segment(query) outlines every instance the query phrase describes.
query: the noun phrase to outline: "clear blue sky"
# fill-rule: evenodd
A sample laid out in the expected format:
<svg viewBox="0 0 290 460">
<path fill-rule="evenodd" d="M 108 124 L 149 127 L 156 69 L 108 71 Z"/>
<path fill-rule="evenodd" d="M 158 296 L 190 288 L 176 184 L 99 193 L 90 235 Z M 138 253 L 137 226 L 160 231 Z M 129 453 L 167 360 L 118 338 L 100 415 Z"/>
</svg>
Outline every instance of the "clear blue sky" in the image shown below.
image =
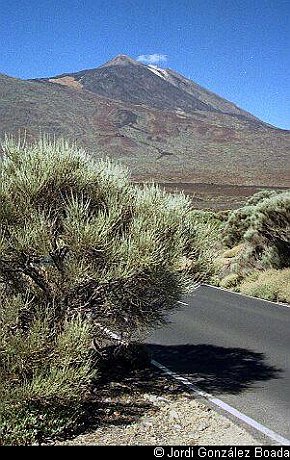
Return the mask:
<svg viewBox="0 0 290 460">
<path fill-rule="evenodd" d="M 162 66 L 172 68 L 244 108 L 264 120 L 282 128 L 290 129 L 290 0 L 4 0 L 0 0 L 1 21 L 0 38 L 0 73 L 23 78 L 46 76 L 96 67 L 118 54 L 127 54 L 134 58 L 140 55 L 162 54 L 167 56 L 167 62 L 162 62 Z"/>
</svg>

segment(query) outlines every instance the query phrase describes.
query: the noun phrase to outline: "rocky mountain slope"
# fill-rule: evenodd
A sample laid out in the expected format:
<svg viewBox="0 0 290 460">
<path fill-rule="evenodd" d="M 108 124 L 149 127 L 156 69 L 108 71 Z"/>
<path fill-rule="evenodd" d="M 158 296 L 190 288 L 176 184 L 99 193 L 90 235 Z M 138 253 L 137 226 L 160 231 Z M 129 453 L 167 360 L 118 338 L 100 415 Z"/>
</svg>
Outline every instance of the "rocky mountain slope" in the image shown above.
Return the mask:
<svg viewBox="0 0 290 460">
<path fill-rule="evenodd" d="M 28 140 L 42 133 L 47 133 L 68 138 L 82 145 L 95 157 L 108 156 L 119 160 L 130 169 L 135 180 L 140 181 L 153 179 L 162 182 L 206 183 L 281 186 L 290 186 L 290 132 L 272 127 L 231 103 L 171 70 L 144 65 L 126 56 L 120 55 L 98 68 L 41 79 L 26 81 L 0 75 L 0 137 L 9 132 L 15 135 L 26 133 Z"/>
</svg>

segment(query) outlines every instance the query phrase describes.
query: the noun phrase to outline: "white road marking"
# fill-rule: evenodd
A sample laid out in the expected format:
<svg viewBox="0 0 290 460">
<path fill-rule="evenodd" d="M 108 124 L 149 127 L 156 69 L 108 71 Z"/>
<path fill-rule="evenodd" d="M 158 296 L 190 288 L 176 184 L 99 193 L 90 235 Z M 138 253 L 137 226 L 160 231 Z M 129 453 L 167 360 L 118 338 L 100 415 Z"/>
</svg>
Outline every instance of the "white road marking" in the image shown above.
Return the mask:
<svg viewBox="0 0 290 460">
<path fill-rule="evenodd" d="M 111 330 L 104 326 L 99 323 L 95 323 L 102 331 L 106 333 L 108 337 L 121 343 L 122 344 L 126 344 L 126 340 L 125 342 L 120 335 L 113 332 Z"/>
<path fill-rule="evenodd" d="M 251 418 L 221 400 L 206 392 L 200 389 L 194 384 L 187 379 L 179 375 L 160 363 L 152 359 L 151 362 L 152 364 L 166 374 L 185 385 L 195 394 L 208 400 L 214 405 L 220 408 L 224 411 L 230 414 L 235 417 L 239 420 L 257 430 L 276 442 L 281 445 L 290 445 L 290 440 L 287 439 Z M 100 328 L 104 330 L 112 339 L 120 341 L 121 343 L 123 342 L 121 336 L 113 332 L 109 329 L 105 327 L 100 324 L 98 324 Z"/>
<path fill-rule="evenodd" d="M 177 374 L 155 360 L 151 360 L 152 364 L 166 374 L 190 388 L 193 392 L 199 396 L 207 399 L 213 404 L 228 413 L 265 435 L 276 442 L 281 445 L 290 445 L 290 440 L 287 439 L 251 418 L 247 416 L 228 404 L 208 393 L 203 391 L 187 379 Z"/>
</svg>

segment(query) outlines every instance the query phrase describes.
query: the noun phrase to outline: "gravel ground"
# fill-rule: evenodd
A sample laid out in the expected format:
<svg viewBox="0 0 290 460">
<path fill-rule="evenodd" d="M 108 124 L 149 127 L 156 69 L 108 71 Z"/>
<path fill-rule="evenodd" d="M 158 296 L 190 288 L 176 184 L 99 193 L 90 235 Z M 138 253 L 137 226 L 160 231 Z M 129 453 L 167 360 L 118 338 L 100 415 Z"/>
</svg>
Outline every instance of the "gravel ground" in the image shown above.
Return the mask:
<svg viewBox="0 0 290 460">
<path fill-rule="evenodd" d="M 258 441 L 242 427 L 236 425 L 230 420 L 216 412 L 199 399 L 195 398 L 193 394 L 187 392 L 184 388 L 152 370 L 149 376 L 147 371 L 143 376 L 138 375 L 138 379 L 134 376 L 121 382 L 112 382 L 97 391 L 98 398 L 102 398 L 102 405 L 100 422 L 93 427 L 88 428 L 86 432 L 68 440 L 57 443 L 64 445 L 212 445 L 261 445 Z"/>
</svg>

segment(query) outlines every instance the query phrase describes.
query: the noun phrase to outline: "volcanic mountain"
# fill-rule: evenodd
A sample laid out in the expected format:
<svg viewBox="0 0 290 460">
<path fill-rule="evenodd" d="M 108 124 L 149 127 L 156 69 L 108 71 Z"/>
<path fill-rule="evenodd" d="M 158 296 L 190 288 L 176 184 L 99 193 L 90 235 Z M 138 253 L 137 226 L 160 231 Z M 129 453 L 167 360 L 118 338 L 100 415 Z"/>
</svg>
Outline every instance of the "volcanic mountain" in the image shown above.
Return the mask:
<svg viewBox="0 0 290 460">
<path fill-rule="evenodd" d="M 233 104 L 170 69 L 162 69 L 155 66 L 147 66 L 122 54 L 98 68 L 27 81 L 0 75 L 0 135 L 7 133 L 18 134 L 25 131 L 29 140 L 43 132 L 74 140 L 95 157 L 108 156 L 119 160 L 129 168 L 135 181 L 154 180 L 159 182 L 186 183 L 227 184 L 290 187 L 290 131 L 281 130 L 267 124 Z"/>
</svg>

